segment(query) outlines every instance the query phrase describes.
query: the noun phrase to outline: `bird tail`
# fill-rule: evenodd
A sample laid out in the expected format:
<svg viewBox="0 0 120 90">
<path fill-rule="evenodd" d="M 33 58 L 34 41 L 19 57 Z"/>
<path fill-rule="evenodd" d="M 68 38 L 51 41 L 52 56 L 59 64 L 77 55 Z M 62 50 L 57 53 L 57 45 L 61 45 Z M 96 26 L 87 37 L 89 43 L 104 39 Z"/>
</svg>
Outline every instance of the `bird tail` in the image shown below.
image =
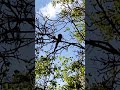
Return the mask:
<svg viewBox="0 0 120 90">
<path fill-rule="evenodd" d="M 59 42 L 56 42 L 55 49 L 54 47 L 54 52 L 55 52 Z"/>
</svg>

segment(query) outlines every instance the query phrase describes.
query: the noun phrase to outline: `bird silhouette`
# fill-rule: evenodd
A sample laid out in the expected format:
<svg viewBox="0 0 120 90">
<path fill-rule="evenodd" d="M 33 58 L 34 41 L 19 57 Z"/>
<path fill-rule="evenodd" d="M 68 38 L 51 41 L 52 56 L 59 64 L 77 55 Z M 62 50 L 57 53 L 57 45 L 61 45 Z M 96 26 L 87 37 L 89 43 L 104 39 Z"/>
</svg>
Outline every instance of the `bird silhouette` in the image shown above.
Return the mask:
<svg viewBox="0 0 120 90">
<path fill-rule="evenodd" d="M 62 34 L 58 34 L 58 38 L 56 40 L 56 44 L 54 49 L 54 53 L 55 51 L 58 46 L 59 42 L 61 42 L 62 36 Z"/>
</svg>

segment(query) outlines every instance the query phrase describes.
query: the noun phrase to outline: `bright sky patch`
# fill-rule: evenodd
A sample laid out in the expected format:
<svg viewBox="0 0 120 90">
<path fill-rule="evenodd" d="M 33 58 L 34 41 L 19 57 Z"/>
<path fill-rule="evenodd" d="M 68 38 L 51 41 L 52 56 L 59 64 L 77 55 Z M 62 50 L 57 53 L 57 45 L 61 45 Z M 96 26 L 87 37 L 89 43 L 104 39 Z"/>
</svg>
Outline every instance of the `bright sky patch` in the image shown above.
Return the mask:
<svg viewBox="0 0 120 90">
<path fill-rule="evenodd" d="M 49 3 L 45 6 L 46 7 L 40 8 L 40 12 L 44 15 L 43 16 L 47 17 L 46 16 L 50 18 L 50 19 L 55 18 L 56 18 L 56 15 L 61 12 L 62 8 L 61 9 L 61 4 L 57 4 L 54 8 L 51 2 Z"/>
</svg>

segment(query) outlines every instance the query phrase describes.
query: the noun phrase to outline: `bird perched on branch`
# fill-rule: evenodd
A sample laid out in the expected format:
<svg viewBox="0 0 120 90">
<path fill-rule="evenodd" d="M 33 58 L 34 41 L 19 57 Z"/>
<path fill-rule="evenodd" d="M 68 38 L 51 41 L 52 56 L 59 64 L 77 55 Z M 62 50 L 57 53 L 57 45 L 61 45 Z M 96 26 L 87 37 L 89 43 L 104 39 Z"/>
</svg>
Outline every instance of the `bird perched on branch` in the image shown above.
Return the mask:
<svg viewBox="0 0 120 90">
<path fill-rule="evenodd" d="M 58 34 L 58 38 L 56 38 L 56 44 L 54 50 L 55 51 L 59 43 L 60 41 L 61 43 L 62 35 L 63 34 Z"/>
</svg>

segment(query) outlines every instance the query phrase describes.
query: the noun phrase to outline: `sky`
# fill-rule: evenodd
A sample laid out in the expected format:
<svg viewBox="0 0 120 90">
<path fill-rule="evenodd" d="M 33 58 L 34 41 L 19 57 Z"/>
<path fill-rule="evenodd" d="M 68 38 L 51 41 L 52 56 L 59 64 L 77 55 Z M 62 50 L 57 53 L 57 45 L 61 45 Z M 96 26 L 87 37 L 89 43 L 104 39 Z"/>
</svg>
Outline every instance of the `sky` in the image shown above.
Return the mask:
<svg viewBox="0 0 120 90">
<path fill-rule="evenodd" d="M 41 0 L 35 0 L 36 4 L 35 2 L 36 6 L 37 7 L 35 7 L 37 12 L 40 13 L 41 11 L 44 16 L 49 16 L 50 19 L 56 18 L 56 14 L 60 12 L 61 11 L 61 7 L 60 6 L 62 5 L 58 4 L 57 3 L 56 7 L 53 7 L 51 1 L 52 0 L 45 0 L 47 1 Z"/>
<path fill-rule="evenodd" d="M 46 15 L 49 16 L 50 19 L 52 19 L 56 18 L 56 14 L 61 11 L 60 9 L 60 5 L 56 5 L 58 6 L 56 8 L 52 6 L 52 3 L 50 1 L 52 0 L 45 0 L 47 1 L 43 0 L 35 0 L 35 11 L 38 13 L 42 12 L 42 13 L 45 17 Z M 58 81 L 60 85 L 64 85 L 63 81 L 62 83 L 61 80 L 57 80 L 57 83 Z"/>
<path fill-rule="evenodd" d="M 61 4 L 56 4 L 56 8 L 55 6 L 54 8 L 51 2 L 51 0 L 35 0 L 35 5 L 36 7 L 35 8 L 38 13 L 41 12 L 43 12 L 41 13 L 45 16 L 49 16 L 50 19 L 52 19 L 56 18 L 57 13 L 59 13 L 62 9 L 63 8 Z M 74 0 L 77 1 L 80 3 L 81 3 L 81 0 Z M 69 5 L 70 5 L 70 4 L 69 3 Z"/>
<path fill-rule="evenodd" d="M 62 9 L 64 7 L 61 7 L 61 4 L 57 4 L 56 7 L 53 7 L 51 1 L 53 0 L 35 0 L 35 11 L 38 13 L 42 12 L 43 16 L 47 16 L 51 19 L 53 19 L 57 18 L 57 13 L 59 13 Z M 64 38 L 68 41 L 73 42 L 73 43 L 77 41 L 75 39 L 73 40 L 69 39 L 72 38 L 70 36 L 70 32 L 69 31 L 67 32 L 63 32 L 65 31 L 65 28 L 70 27 L 71 28 L 70 31 L 75 30 L 73 29 L 71 24 L 68 24 L 64 29 L 64 30 L 62 30 L 56 33 L 56 37 L 59 33 L 62 33 L 63 37 Z M 72 56 L 70 57 L 74 56 L 75 52 L 73 52 L 73 48 L 75 50 L 79 50 L 75 47 L 76 48 L 70 47 L 68 51 L 63 51 L 62 54 L 64 56 Z M 57 28 L 58 30 L 62 27 L 64 26 L 58 26 Z M 81 0 L 76 0 L 80 3 L 81 3 Z M 45 49 L 49 48 L 49 46 L 45 48 Z M 61 42 L 60 44 L 62 45 Z M 42 22 L 41 20 L 40 22 Z"/>
<path fill-rule="evenodd" d="M 35 0 L 35 11 L 38 13 L 42 12 L 43 15 L 49 17 L 50 19 L 54 19 L 57 18 L 57 14 L 61 11 L 63 7 L 61 7 L 61 4 L 57 4 L 56 7 L 53 7 L 51 1 L 52 0 Z M 74 52 L 70 52 L 74 49 L 72 47 L 71 49 L 70 47 L 69 52 L 64 51 L 63 50 L 62 55 L 68 57 L 66 56 L 70 56 L 74 55 Z M 64 33 L 62 29 L 62 32 L 58 32 L 61 33 L 62 33 L 63 37 L 66 38 L 70 37 L 68 33 L 67 35 L 65 31 Z M 60 82 L 61 85 L 62 83 L 62 85 L 65 83 Z M 45 47 L 48 48 L 50 47 Z M 81 0 L 77 0 L 79 1 Z M 69 27 L 71 27 L 70 25 Z M 60 28 L 59 26 L 58 28 Z"/>
<path fill-rule="evenodd" d="M 41 0 L 36 0 L 36 9 L 37 13 L 38 13 L 42 12 L 43 16 L 46 16 L 50 18 L 48 19 L 54 19 L 58 16 L 56 15 L 61 12 L 62 8 L 63 8 L 61 4 L 56 4 L 56 5 L 54 8 L 51 2 L 51 0 L 46 0 L 46 2 L 42 0 L 40 1 Z M 41 4 L 38 4 L 39 3 Z"/>
<path fill-rule="evenodd" d="M 45 7 L 45 5 L 46 5 L 52 0 L 35 0 L 35 10 L 37 11 L 41 8 Z"/>
<path fill-rule="evenodd" d="M 56 4 L 56 7 L 53 7 L 51 1 L 52 0 L 45 0 L 47 1 L 41 0 L 35 0 L 35 5 L 36 3 L 35 7 L 36 5 L 35 9 L 37 13 L 38 13 L 42 12 L 43 16 L 46 16 L 50 18 L 51 19 L 56 19 L 57 18 L 57 14 L 61 12 L 59 11 L 61 11 L 63 7 L 62 8 L 61 4 Z M 63 37 L 64 38 L 69 40 L 70 36 L 69 37 L 70 34 L 66 32 L 64 32 L 65 30 L 66 29 L 62 30 L 57 33 L 56 34 L 57 37 L 57 34 L 62 33 Z M 65 57 L 66 56 L 68 56 L 72 55 L 71 52 L 64 52 Z M 56 28 L 58 29 L 58 30 L 62 27 L 64 26 L 60 26 Z M 70 27 L 72 28 L 71 25 L 69 25 L 65 28 Z M 73 50 L 68 50 L 71 51 Z M 74 40 L 73 42 L 75 42 Z"/>
<path fill-rule="evenodd" d="M 58 5 L 55 7 L 53 7 L 52 3 L 48 3 L 47 5 L 39 10 L 40 11 L 42 12 L 44 16 L 47 16 L 51 19 L 56 18 L 56 14 L 60 12 L 61 10 L 60 4 L 56 4 Z"/>
</svg>

